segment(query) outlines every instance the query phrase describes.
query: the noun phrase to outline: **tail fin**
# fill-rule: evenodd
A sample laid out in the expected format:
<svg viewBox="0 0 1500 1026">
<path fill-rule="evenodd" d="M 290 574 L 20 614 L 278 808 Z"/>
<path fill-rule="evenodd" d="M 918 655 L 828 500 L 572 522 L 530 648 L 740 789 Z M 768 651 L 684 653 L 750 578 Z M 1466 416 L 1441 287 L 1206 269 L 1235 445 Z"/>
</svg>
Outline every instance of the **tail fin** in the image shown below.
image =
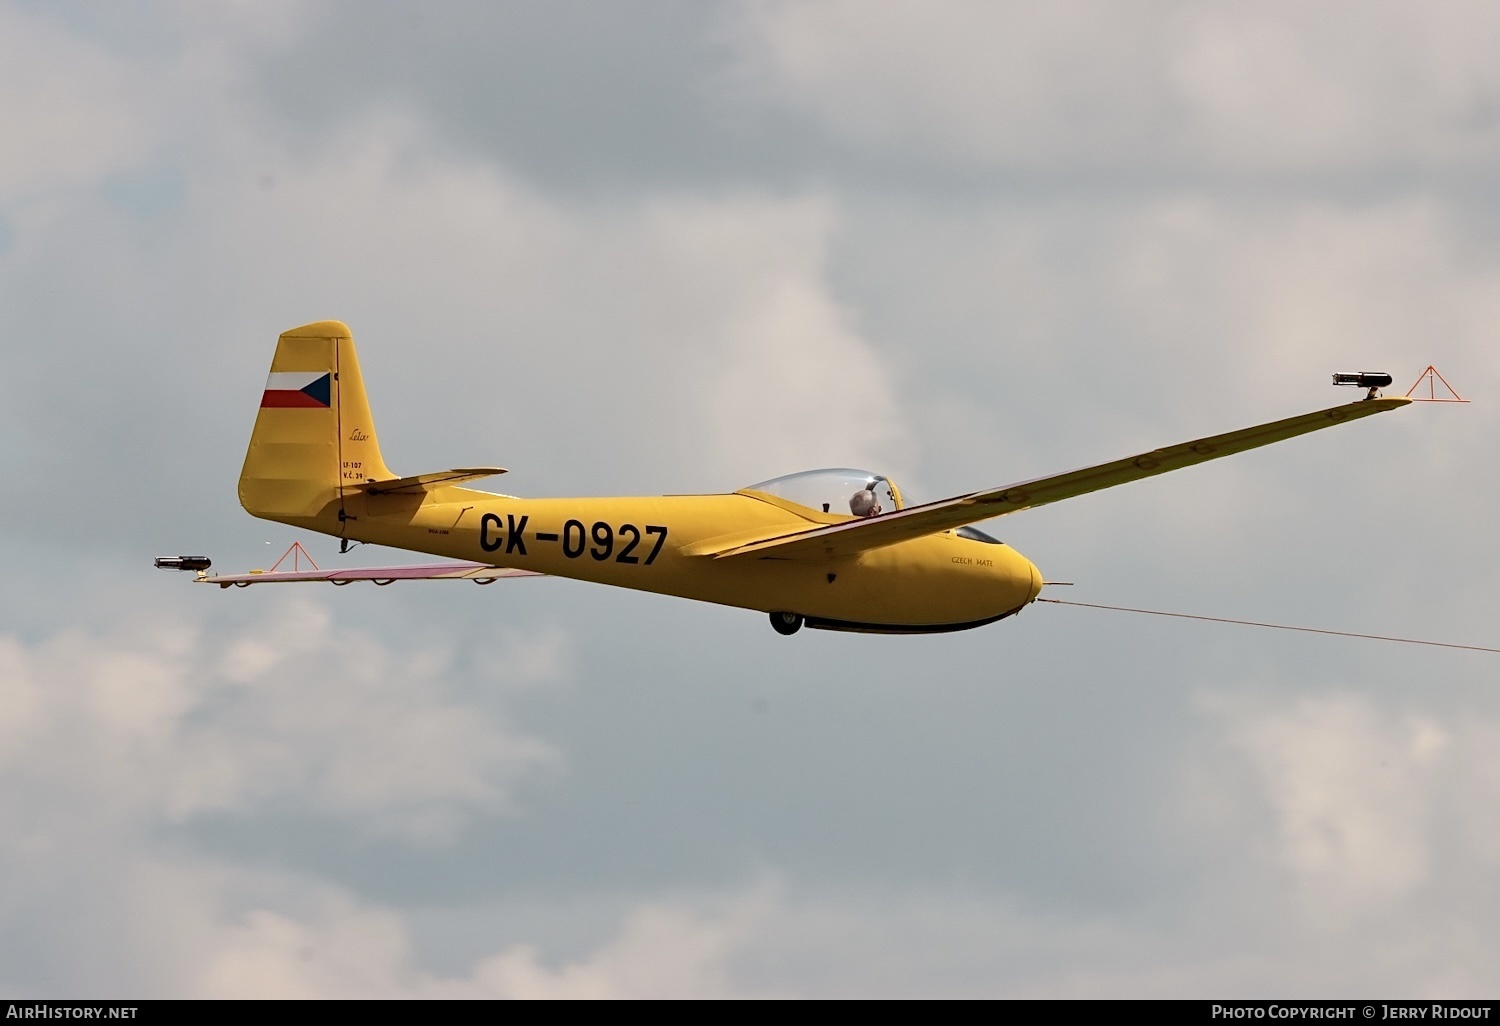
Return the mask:
<svg viewBox="0 0 1500 1026">
<path fill-rule="evenodd" d="M 350 330 L 339 321 L 321 321 L 290 330 L 280 335 L 239 483 L 240 504 L 252 515 L 338 533 L 345 487 L 392 477 L 382 460 Z"/>
</svg>

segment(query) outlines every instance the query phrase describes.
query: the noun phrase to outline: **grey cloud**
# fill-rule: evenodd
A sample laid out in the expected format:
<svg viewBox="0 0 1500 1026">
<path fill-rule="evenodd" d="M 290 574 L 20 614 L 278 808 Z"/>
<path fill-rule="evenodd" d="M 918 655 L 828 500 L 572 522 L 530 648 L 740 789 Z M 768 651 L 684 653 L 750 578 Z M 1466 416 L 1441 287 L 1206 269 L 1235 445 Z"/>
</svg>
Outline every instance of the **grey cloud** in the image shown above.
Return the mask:
<svg viewBox="0 0 1500 1026">
<path fill-rule="evenodd" d="M 1412 187 L 1442 174 L 1475 186 L 1500 143 L 1490 112 L 1500 88 L 1486 60 L 1499 27 L 1474 15 L 1390 5 L 1207 9 L 1169 1 L 1116 10 L 1094 6 L 949 3 L 939 13 L 898 4 L 576 3 L 558 7 L 453 3 L 428 7 L 317 5 L 306 14 L 311 32 L 262 63 L 260 81 L 275 116 L 321 133 L 381 106 L 414 111 L 455 152 L 497 160 L 545 188 L 608 194 L 753 183 L 785 190 L 822 182 L 936 196 L 970 192 L 1045 195 L 1173 189 L 1189 184 L 1239 191 Z"/>
<path fill-rule="evenodd" d="M 1492 644 L 1495 488 L 1489 478 L 1496 278 L 1492 196 L 1466 181 L 1469 156 L 1405 135 L 1314 168 L 1216 167 L 1183 149 L 1108 167 L 1025 135 L 1027 174 L 899 134 L 862 134 L 837 111 L 849 94 L 786 91 L 755 76 L 740 8 L 452 7 L 433 16 L 350 5 L 279 13 L 244 43 L 222 25 L 171 21 L 174 44 L 154 52 L 119 26 L 41 34 L 74 58 L 102 51 L 147 139 L 101 157 L 58 150 L 50 187 L 0 202 L 13 242 L 0 256 L 2 632 L 23 666 L 170 618 L 197 655 L 187 661 L 134 641 L 109 648 L 134 675 L 60 662 L 49 680 L 56 717 L 148 716 L 163 675 L 215 752 L 160 744 L 145 785 L 109 777 L 131 759 L 15 764 L 7 799 L 22 840 L 78 806 L 146 793 L 109 864 L 10 848 L 4 964 L 18 988 L 182 994 L 272 977 L 287 990 L 476 993 L 482 985 L 610 987 L 658 938 L 684 984 L 722 992 L 1183 994 L 1205 987 L 1492 989 L 1493 824 L 1464 812 L 1492 803 L 1492 670 L 1474 658 L 1040 606 L 989 630 L 943 638 L 773 637 L 760 616 L 557 581 L 316 591 L 331 618 L 307 677 L 249 661 L 286 634 L 268 616 L 290 597 L 202 588 L 149 569 L 151 554 L 202 549 L 230 568 L 268 564 L 292 538 L 238 510 L 233 485 L 275 333 L 329 315 L 354 326 L 387 457 L 404 471 L 498 459 L 521 494 L 723 488 L 856 450 L 928 497 L 1041 473 L 1335 401 L 1325 374 L 1370 363 L 1410 376 L 1432 359 L 1478 401 L 1472 407 L 1419 409 L 998 522 L 994 529 L 1084 598 Z M 1331 935 L 1297 917 L 1306 882 L 1283 846 L 1299 806 L 1337 835 L 1345 805 L 1414 852 L 1356 926 Z M 270 774 L 234 802 L 170 802 L 226 753 Z M 870 431 L 836 419 L 849 384 L 876 399 Z M 1138 95 L 1113 108 L 1133 134 L 1171 114 Z M 1349 788 L 1393 752 L 1394 803 Z M 1410 759 L 1414 723 L 1432 723 L 1449 740 L 1434 763 Z M 436 848 L 391 839 L 433 816 L 449 828 Z M 527 687 L 510 664 L 565 668 L 566 683 Z M 1153 72 L 1126 65 L 1075 85 L 1088 94 Z M 105 101 L 63 89 L 48 100 L 87 119 Z M 505 763 L 507 745 L 528 738 L 561 758 Z M 756 423 L 757 389 L 803 415 Z M 359 804 L 405 766 L 399 800 Z M 1068 80 L 1065 45 L 1035 59 Z M 946 86 L 917 66 L 894 84 Z M 368 752 L 390 743 L 406 754 L 382 766 Z M 855 47 L 848 86 L 874 52 Z"/>
<path fill-rule="evenodd" d="M 415 8 L 397 3 L 320 5 L 312 32 L 260 68 L 265 96 L 275 113 L 312 131 L 328 131 L 373 107 L 413 108 L 446 147 L 491 158 L 548 186 L 612 192 L 646 183 L 679 186 L 707 181 L 741 181 L 787 168 L 784 151 L 800 141 L 788 118 L 735 103 L 722 72 L 733 56 L 721 6 L 683 1 L 604 3 L 569 0 L 558 4 L 452 2 Z"/>
<path fill-rule="evenodd" d="M 376 831 L 444 839 L 475 814 L 506 810 L 509 781 L 557 764 L 556 752 L 536 739 L 509 733 L 498 715 L 480 716 L 472 703 L 454 704 L 444 680 L 457 676 L 450 652 L 420 648 L 397 655 L 369 635 L 335 632 L 322 608 L 291 597 L 264 622 L 238 636 L 168 620 L 149 623 L 132 638 L 95 638 L 76 630 L 31 646 L 16 637 L 4 638 L 5 754 L 0 769 L 12 782 L 34 773 L 34 786 L 14 789 L 3 815 L 25 843 L 60 844 L 80 816 L 94 828 L 119 828 L 129 821 L 168 824 L 211 813 L 282 804 L 361 819 Z M 558 658 L 537 650 L 521 671 L 548 681 L 562 672 Z M 57 820 L 48 810 L 66 809 L 66 820 Z"/>
<path fill-rule="evenodd" d="M 1500 140 L 1491 112 L 1499 85 L 1488 60 L 1500 23 L 1474 10 L 1361 4 L 1214 6 L 1166 2 L 1122 8 L 1083 4 L 1026 5 L 954 2 L 934 11 L 896 4 L 874 6 L 830 0 L 822 3 L 765 3 L 744 6 L 744 60 L 763 94 L 813 118 L 830 133 L 870 144 L 878 151 L 931 147 L 960 163 L 1038 171 L 1058 167 L 1173 173 L 1171 169 L 1300 174 L 1374 166 L 1429 168 L 1455 164 L 1477 171 L 1492 159 Z"/>
</svg>

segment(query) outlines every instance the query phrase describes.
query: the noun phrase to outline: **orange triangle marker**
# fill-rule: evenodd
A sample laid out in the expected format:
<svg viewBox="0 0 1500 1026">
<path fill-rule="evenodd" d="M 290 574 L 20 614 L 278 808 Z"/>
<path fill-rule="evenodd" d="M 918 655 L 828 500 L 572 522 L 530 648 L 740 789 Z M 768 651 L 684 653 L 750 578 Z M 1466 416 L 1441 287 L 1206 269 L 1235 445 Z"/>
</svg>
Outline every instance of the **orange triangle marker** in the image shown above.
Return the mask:
<svg viewBox="0 0 1500 1026">
<path fill-rule="evenodd" d="M 1466 403 L 1470 401 L 1461 397 L 1433 366 L 1429 364 L 1427 368 L 1408 391 L 1405 396 L 1415 401 L 1428 402 L 1453 402 Z M 1425 397 L 1414 395 L 1424 381 L 1429 385 L 1429 395 Z M 1437 397 L 1436 392 L 1436 382 L 1441 382 L 1448 395 L 1447 397 Z"/>
<path fill-rule="evenodd" d="M 301 572 L 300 561 L 305 558 L 315 570 L 320 569 L 299 541 L 295 541 L 273 566 L 270 572 L 275 573 L 289 555 L 294 559 L 294 572 Z"/>
</svg>

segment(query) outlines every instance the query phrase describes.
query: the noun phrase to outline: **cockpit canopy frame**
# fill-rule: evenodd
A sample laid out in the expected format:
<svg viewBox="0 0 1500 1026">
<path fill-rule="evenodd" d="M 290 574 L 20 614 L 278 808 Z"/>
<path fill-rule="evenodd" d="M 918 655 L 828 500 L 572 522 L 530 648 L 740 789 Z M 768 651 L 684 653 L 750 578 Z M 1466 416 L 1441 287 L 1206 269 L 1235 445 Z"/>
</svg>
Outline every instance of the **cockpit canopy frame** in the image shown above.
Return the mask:
<svg viewBox="0 0 1500 1026">
<path fill-rule="evenodd" d="M 741 490 L 761 493 L 804 507 L 813 512 L 836 516 L 873 516 L 902 509 L 907 505 L 898 486 L 885 475 L 853 468 L 824 468 L 786 475 L 751 485 Z"/>
<path fill-rule="evenodd" d="M 905 509 L 912 505 L 894 481 L 882 474 L 853 468 L 823 468 L 795 473 L 752 484 L 740 490 L 772 497 L 781 502 L 803 507 L 815 516 L 840 518 L 876 516 Z M 1004 544 L 990 535 L 970 525 L 954 530 L 959 537 L 991 544 Z"/>
</svg>

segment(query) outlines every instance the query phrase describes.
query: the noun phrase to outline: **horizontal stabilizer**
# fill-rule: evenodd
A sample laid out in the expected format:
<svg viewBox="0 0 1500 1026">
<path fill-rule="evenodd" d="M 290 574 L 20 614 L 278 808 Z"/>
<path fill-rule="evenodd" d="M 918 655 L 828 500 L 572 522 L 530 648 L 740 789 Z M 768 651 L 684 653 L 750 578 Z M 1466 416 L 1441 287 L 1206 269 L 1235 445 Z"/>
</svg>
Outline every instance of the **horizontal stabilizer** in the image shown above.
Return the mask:
<svg viewBox="0 0 1500 1026">
<path fill-rule="evenodd" d="M 449 486 L 503 474 L 507 472 L 504 468 L 489 467 L 485 468 L 462 468 L 405 477 L 366 482 L 358 486 L 372 495 L 391 494 L 415 494 L 441 487 Z"/>
<path fill-rule="evenodd" d="M 386 585 L 398 580 L 470 580 L 480 584 L 488 584 L 502 578 L 533 577 L 544 575 L 531 571 L 499 567 L 487 564 L 468 562 L 445 562 L 432 564 L 288 571 L 254 571 L 245 574 L 225 575 L 200 574 L 195 580 L 199 583 L 216 584 L 223 588 L 268 583 L 329 582 L 339 586 L 355 581 L 371 581 L 378 585 Z"/>
</svg>

